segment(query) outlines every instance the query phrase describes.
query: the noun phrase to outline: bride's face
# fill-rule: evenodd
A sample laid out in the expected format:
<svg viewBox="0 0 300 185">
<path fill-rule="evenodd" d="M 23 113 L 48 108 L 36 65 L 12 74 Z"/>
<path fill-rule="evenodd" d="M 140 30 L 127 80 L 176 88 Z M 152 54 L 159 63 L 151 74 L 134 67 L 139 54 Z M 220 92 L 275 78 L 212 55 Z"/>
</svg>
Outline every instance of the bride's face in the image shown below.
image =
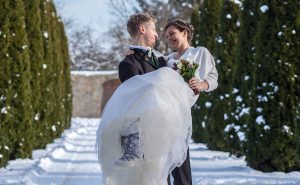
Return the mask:
<svg viewBox="0 0 300 185">
<path fill-rule="evenodd" d="M 169 43 L 173 49 L 177 50 L 188 42 L 187 39 L 187 32 L 186 30 L 182 31 L 178 30 L 175 26 L 171 26 L 167 28 L 166 33 L 166 37 Z"/>
</svg>

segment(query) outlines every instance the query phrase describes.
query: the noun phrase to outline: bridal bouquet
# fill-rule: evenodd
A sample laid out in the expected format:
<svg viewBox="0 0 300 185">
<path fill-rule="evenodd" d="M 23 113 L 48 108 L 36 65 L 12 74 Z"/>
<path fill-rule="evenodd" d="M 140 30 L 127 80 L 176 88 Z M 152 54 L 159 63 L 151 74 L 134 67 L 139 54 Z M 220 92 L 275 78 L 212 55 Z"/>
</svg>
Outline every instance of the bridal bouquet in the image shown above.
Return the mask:
<svg viewBox="0 0 300 185">
<path fill-rule="evenodd" d="M 194 61 L 187 58 L 188 59 L 180 59 L 177 63 L 173 64 L 176 66 L 174 66 L 176 70 L 184 79 L 187 83 L 192 77 L 194 77 L 197 70 L 199 66 L 200 65 L 194 62 Z"/>
</svg>

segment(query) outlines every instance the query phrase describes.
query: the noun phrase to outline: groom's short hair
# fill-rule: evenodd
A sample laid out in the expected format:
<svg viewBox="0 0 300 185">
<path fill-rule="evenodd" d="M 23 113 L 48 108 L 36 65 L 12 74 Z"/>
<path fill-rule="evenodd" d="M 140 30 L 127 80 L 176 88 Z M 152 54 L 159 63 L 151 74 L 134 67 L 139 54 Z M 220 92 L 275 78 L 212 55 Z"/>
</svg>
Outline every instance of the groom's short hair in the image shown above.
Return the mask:
<svg viewBox="0 0 300 185">
<path fill-rule="evenodd" d="M 155 24 L 157 21 L 157 19 L 153 16 L 147 13 L 137 13 L 132 15 L 131 15 L 127 23 L 127 30 L 129 34 L 132 38 L 135 37 L 138 32 L 139 28 L 141 25 L 150 21 L 153 21 Z"/>
</svg>

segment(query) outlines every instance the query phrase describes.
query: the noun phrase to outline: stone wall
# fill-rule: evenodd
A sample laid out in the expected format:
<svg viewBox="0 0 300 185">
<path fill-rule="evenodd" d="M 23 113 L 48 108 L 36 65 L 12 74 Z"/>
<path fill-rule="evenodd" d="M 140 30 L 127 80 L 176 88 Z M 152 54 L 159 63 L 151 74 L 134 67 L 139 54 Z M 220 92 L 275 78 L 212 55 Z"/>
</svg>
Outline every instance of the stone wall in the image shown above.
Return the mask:
<svg viewBox="0 0 300 185">
<path fill-rule="evenodd" d="M 80 117 L 99 118 L 104 106 L 115 90 L 120 84 L 117 71 L 96 72 L 92 72 L 72 71 L 71 76 L 72 80 L 73 102 L 73 108 L 72 117 Z"/>
</svg>

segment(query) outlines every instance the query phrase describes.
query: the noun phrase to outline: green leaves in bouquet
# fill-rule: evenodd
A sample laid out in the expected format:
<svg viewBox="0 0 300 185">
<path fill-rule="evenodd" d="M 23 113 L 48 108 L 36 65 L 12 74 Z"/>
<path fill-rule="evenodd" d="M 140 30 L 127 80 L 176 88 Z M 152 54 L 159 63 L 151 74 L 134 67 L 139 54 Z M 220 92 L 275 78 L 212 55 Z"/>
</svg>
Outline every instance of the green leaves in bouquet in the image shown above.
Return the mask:
<svg viewBox="0 0 300 185">
<path fill-rule="evenodd" d="M 179 72 L 182 77 L 183 77 L 186 82 L 188 82 L 191 78 L 195 76 L 195 73 L 197 69 L 199 66 L 198 64 L 193 61 L 189 61 L 184 59 L 180 59 L 180 61 L 176 64 L 176 68 L 179 69 Z M 179 64 L 180 62 L 181 64 L 181 65 Z"/>
</svg>

